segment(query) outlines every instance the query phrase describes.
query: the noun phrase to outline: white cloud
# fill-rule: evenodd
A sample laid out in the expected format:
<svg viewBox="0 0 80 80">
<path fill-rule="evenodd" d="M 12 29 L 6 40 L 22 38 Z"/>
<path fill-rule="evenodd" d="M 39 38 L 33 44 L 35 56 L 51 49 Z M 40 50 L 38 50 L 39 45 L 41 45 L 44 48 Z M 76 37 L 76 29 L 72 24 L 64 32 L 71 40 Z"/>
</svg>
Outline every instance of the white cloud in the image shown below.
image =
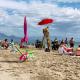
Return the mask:
<svg viewBox="0 0 80 80">
<path fill-rule="evenodd" d="M 5 26 L 5 30 L 3 30 L 1 29 L 0 31 L 5 33 L 10 34 L 18 35 L 18 31 L 19 31 L 20 34 L 20 30 L 22 29 L 18 30 L 18 28 L 19 26 L 19 28 L 23 26 L 23 16 L 25 16 L 26 14 L 27 18 L 27 19 L 29 27 L 33 27 L 29 30 L 32 30 L 32 32 L 30 32 L 30 36 L 32 33 L 33 32 L 35 34 L 34 32 L 38 33 L 40 36 L 42 29 L 43 28 L 41 28 L 37 25 L 38 21 L 39 21 L 43 18 L 49 17 L 54 19 L 55 20 L 53 24 L 54 29 L 53 27 L 51 34 L 56 35 L 56 33 L 61 35 L 63 31 L 62 30 L 64 29 L 57 28 L 55 27 L 67 26 L 68 30 L 70 31 L 71 28 L 75 27 L 80 25 L 80 9 L 76 9 L 68 7 L 64 8 L 60 7 L 56 4 L 48 3 L 43 3 L 39 1 L 40 2 L 35 1 L 37 2 L 32 1 L 31 3 L 18 2 L 11 0 L 1 0 L 0 3 L 0 24 L 5 25 L 4 28 Z M 9 28 L 9 30 L 11 29 L 11 31 L 8 32 L 6 31 L 7 27 L 11 27 L 9 26 L 14 27 L 12 26 L 17 27 L 17 29 Z M 11 12 L 14 14 L 10 15 L 8 13 L 10 12 L 6 12 L 8 11 L 4 9 L 10 9 L 14 12 Z M 39 28 L 38 27 L 40 28 L 40 32 L 36 30 Z M 32 28 L 38 28 L 34 30 Z M 74 32 L 70 32 L 73 34 L 74 34 Z M 15 33 L 12 32 L 15 31 Z M 57 0 L 60 1 L 62 0 Z M 55 31 L 57 30 L 58 32 Z M 69 0 L 65 0 L 67 1 Z M 21 33 L 22 35 L 22 32 Z"/>
<path fill-rule="evenodd" d="M 53 3 L 58 2 L 62 2 L 67 3 L 65 2 L 69 3 L 73 3 L 74 2 L 75 3 L 80 2 L 80 0 L 28 0 L 24 0 L 26 2 L 30 2 L 31 3 L 33 1 L 34 3 L 39 2 L 39 3 L 44 2 L 52 3 L 53 1 Z M 23 0 L 18 0 L 19 1 L 21 2 L 22 1 L 23 3 Z M 15 0 L 16 2 L 17 0 Z M 14 1 L 14 0 L 13 0 L 13 1 Z"/>
<path fill-rule="evenodd" d="M 5 0 L 1 0 L 0 2 L 0 6 L 1 8 L 5 8 L 18 9 L 25 9 L 29 6 L 26 6 L 26 4 L 21 2 L 22 3 L 15 2 L 17 1 Z"/>
<path fill-rule="evenodd" d="M 65 2 L 70 3 L 72 3 L 75 2 L 73 3 L 78 2 L 76 3 L 80 2 L 80 0 L 57 0 L 58 2 L 62 2 L 67 3 Z"/>
</svg>

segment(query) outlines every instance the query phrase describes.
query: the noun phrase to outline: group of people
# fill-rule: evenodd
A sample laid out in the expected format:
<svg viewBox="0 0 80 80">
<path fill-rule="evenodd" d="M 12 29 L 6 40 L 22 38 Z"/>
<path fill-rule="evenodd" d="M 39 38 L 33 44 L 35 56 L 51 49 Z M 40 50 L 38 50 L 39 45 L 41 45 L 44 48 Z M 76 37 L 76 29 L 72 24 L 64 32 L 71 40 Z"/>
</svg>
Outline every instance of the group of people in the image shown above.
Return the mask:
<svg viewBox="0 0 80 80">
<path fill-rule="evenodd" d="M 35 47 L 38 48 L 44 48 L 46 52 L 50 52 L 50 50 L 51 48 L 55 50 L 58 50 L 59 53 L 64 54 L 68 54 L 72 55 L 75 54 L 80 56 L 80 44 L 76 50 L 76 52 L 74 52 L 74 43 L 75 45 L 74 41 L 73 37 L 69 40 L 66 38 L 64 41 L 63 38 L 60 42 L 56 37 L 54 40 L 54 42 L 53 40 L 49 46 L 49 42 L 48 44 L 47 42 L 43 44 L 43 41 L 41 41 L 37 40 L 35 44 Z M 1 40 L 0 43 L 0 47 L 4 48 L 5 49 L 6 49 L 10 46 L 12 46 L 12 50 L 14 46 L 13 47 L 14 43 L 12 39 L 11 38 L 11 42 L 8 41 L 8 39 L 3 39 L 5 40 Z M 51 46 L 50 47 L 50 45 L 51 45 Z"/>
<path fill-rule="evenodd" d="M 42 41 L 37 40 L 35 44 L 35 47 L 38 48 L 44 48 L 45 50 L 45 52 L 50 52 L 51 48 L 55 50 L 59 50 L 58 49 L 63 42 L 67 45 L 70 44 L 70 48 L 73 48 L 74 46 L 74 41 L 73 36 L 70 40 L 69 42 L 66 37 L 66 39 L 65 40 L 59 41 L 58 41 L 57 37 L 53 40 L 55 41 L 52 41 L 50 40 L 49 31 L 48 27 L 47 27 L 43 29 L 43 37 Z"/>
<path fill-rule="evenodd" d="M 67 37 L 65 41 L 61 41 L 60 45 L 58 49 L 58 52 L 62 54 L 73 55 L 80 56 L 80 45 L 77 46 L 79 47 L 75 49 L 74 46 L 74 41 L 73 37 L 68 41 L 67 42 Z M 68 44 L 69 44 L 69 45 L 68 46 Z"/>
<path fill-rule="evenodd" d="M 45 49 L 45 52 L 50 52 L 51 47 L 53 48 L 51 49 L 58 50 L 61 44 L 62 43 L 66 43 L 64 44 L 68 45 L 68 41 L 70 45 L 70 48 L 73 48 L 74 46 L 74 41 L 73 36 L 70 40 L 70 41 L 67 40 L 67 37 L 66 39 L 61 41 L 60 43 L 57 38 L 57 37 L 53 40 L 55 41 L 51 41 L 50 39 L 49 32 L 49 28 L 47 27 L 43 29 L 43 36 L 42 43 L 41 43 L 43 48 Z"/>
<path fill-rule="evenodd" d="M 58 50 L 59 53 L 64 54 L 74 55 L 75 54 L 80 56 L 80 44 L 76 50 L 76 53 L 74 50 L 74 44 L 75 46 L 74 38 L 72 36 L 69 41 L 67 38 L 64 40 L 62 39 L 60 42 L 57 38 L 57 37 L 53 40 L 55 41 L 51 41 L 50 46 L 48 42 L 47 44 L 47 39 L 49 38 L 44 35 L 43 40 L 41 41 L 37 40 L 35 44 L 35 47 L 38 48 L 44 48 L 45 50 L 45 52 L 50 52 L 51 48 L 53 49 L 51 50 Z"/>
<path fill-rule="evenodd" d="M 73 37 L 68 41 L 67 37 L 64 41 L 63 39 L 60 41 L 58 41 L 57 37 L 53 40 L 55 41 L 52 41 L 51 45 L 52 43 L 52 49 L 57 50 L 58 50 L 59 47 L 61 43 L 65 43 L 67 45 L 65 46 L 70 46 L 70 48 L 74 47 L 74 41 Z"/>
</svg>

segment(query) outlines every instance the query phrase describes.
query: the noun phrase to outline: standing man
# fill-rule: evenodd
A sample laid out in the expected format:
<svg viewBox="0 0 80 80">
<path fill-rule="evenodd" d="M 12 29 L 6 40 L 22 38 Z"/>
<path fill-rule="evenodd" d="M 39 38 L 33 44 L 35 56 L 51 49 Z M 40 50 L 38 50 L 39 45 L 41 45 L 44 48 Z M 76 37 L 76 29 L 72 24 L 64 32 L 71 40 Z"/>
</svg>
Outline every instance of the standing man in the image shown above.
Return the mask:
<svg viewBox="0 0 80 80">
<path fill-rule="evenodd" d="M 49 27 L 43 29 L 43 31 L 44 36 L 43 37 L 43 45 L 45 49 L 46 52 L 50 52 L 50 45 L 51 47 L 50 43 L 49 32 L 48 28 Z"/>
<path fill-rule="evenodd" d="M 72 37 L 69 42 L 71 48 L 75 47 L 74 46 L 74 42 L 73 37 Z"/>
</svg>

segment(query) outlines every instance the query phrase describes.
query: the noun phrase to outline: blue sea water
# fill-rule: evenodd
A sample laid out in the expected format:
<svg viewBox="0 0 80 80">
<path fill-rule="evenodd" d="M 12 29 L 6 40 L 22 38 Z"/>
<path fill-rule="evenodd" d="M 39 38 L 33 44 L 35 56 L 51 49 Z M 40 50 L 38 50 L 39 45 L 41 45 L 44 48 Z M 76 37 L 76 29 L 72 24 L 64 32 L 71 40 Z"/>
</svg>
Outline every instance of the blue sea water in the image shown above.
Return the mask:
<svg viewBox="0 0 80 80">
<path fill-rule="evenodd" d="M 80 43 L 79 42 L 75 42 L 74 47 L 77 48 Z"/>
</svg>

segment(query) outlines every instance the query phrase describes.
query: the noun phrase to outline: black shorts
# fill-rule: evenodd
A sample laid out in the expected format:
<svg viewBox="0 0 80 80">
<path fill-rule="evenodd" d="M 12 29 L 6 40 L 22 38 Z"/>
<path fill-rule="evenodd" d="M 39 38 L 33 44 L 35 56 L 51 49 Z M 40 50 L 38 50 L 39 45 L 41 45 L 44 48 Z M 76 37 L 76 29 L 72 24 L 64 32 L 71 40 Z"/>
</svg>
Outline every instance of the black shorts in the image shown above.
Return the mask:
<svg viewBox="0 0 80 80">
<path fill-rule="evenodd" d="M 71 45 L 70 43 L 70 47 L 74 47 L 74 46 L 73 42 Z"/>
</svg>

